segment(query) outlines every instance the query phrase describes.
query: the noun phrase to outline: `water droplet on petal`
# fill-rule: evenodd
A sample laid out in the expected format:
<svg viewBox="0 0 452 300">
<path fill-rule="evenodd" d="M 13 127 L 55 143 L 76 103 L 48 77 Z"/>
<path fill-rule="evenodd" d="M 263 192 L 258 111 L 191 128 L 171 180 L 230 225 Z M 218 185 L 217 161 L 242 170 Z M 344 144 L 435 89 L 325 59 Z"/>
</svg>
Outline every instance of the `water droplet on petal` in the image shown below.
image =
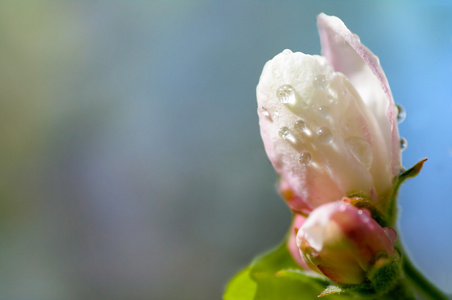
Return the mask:
<svg viewBox="0 0 452 300">
<path fill-rule="evenodd" d="M 262 106 L 261 109 L 262 115 L 263 115 L 268 118 L 270 118 L 270 114 L 266 108 Z"/>
<path fill-rule="evenodd" d="M 407 169 L 403 167 L 401 167 L 399 171 L 399 175 L 400 175 L 405 172 L 407 171 Z"/>
<path fill-rule="evenodd" d="M 294 104 L 295 102 L 295 96 L 294 89 L 289 85 L 284 85 L 277 89 L 277 90 L 276 94 L 281 103 L 286 104 Z"/>
<path fill-rule="evenodd" d="M 314 79 L 314 81 L 313 82 L 315 87 L 319 90 L 323 90 L 328 87 L 329 83 L 329 82 L 328 78 L 324 75 L 322 74 L 318 74 Z"/>
<path fill-rule="evenodd" d="M 324 118 L 328 118 L 330 115 L 330 108 L 327 106 L 320 106 L 319 108 L 318 106 L 318 111 L 320 115 Z"/>
<path fill-rule="evenodd" d="M 366 141 L 358 137 L 350 137 L 345 140 L 345 142 L 348 148 L 351 153 L 358 161 L 360 163 L 366 167 L 368 170 L 371 167 L 373 159 L 373 155 L 372 150 L 370 144 Z"/>
<path fill-rule="evenodd" d="M 371 218 L 371 214 L 369 210 L 367 209 L 360 209 L 359 208 L 358 213 L 365 222 L 369 221 Z"/>
<path fill-rule="evenodd" d="M 357 34 L 353 33 L 353 35 L 358 41 L 359 42 L 360 42 L 360 38 Z"/>
<path fill-rule="evenodd" d="M 401 151 L 403 151 L 407 148 L 408 144 L 407 140 L 406 139 L 402 137 L 401 139 L 400 137 L 400 147 Z"/>
<path fill-rule="evenodd" d="M 399 124 L 403 122 L 405 120 L 406 116 L 406 112 L 404 108 L 400 105 L 396 105 L 397 111 L 397 120 Z"/>
<path fill-rule="evenodd" d="M 316 252 L 320 251 L 322 249 L 322 245 L 317 245 L 319 244 L 314 242 L 315 240 L 310 239 L 309 244 L 312 247 L 309 247 L 304 250 L 303 251 L 303 259 L 305 259 L 309 262 L 314 265 L 318 265 L 319 263 L 319 256 Z"/>
<path fill-rule="evenodd" d="M 375 55 L 369 55 L 369 57 L 373 63 L 373 64 L 377 66 L 380 65 L 380 59 Z"/>
<path fill-rule="evenodd" d="M 282 53 L 287 55 L 288 54 L 292 54 L 293 52 L 289 49 L 285 49 L 285 51 L 284 49 Z"/>
<path fill-rule="evenodd" d="M 294 128 L 299 131 L 301 131 L 301 132 L 306 130 L 306 123 L 302 120 L 297 120 L 294 125 Z"/>
<path fill-rule="evenodd" d="M 305 152 L 301 153 L 298 160 L 301 165 L 306 166 L 310 164 L 312 159 L 312 157 L 310 153 L 308 152 Z"/>
<path fill-rule="evenodd" d="M 397 237 L 397 232 L 392 228 L 388 227 L 384 227 L 383 230 L 388 237 L 392 244 L 393 243 L 396 241 Z"/>
<path fill-rule="evenodd" d="M 285 140 L 286 139 L 288 139 L 291 134 L 290 130 L 286 127 L 282 127 L 281 129 L 280 127 L 279 133 L 278 131 L 279 136 Z"/>
<path fill-rule="evenodd" d="M 333 137 L 330 130 L 326 127 L 322 127 L 317 130 L 317 134 L 318 140 L 322 143 L 326 144 L 330 143 L 333 139 Z"/>
<path fill-rule="evenodd" d="M 329 96 L 328 99 L 328 103 L 331 104 L 335 104 L 337 101 L 333 96 Z"/>
</svg>

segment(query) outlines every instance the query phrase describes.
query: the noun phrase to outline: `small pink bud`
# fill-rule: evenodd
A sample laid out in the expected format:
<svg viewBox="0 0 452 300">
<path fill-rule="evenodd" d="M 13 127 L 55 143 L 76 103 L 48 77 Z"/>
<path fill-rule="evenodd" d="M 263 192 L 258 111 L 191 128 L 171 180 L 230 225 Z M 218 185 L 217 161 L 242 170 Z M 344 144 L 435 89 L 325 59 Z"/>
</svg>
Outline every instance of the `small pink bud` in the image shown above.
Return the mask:
<svg viewBox="0 0 452 300">
<path fill-rule="evenodd" d="M 365 209 L 359 209 L 344 201 L 339 201 L 325 204 L 314 209 L 298 231 L 296 239 L 297 245 L 306 264 L 313 270 L 328 277 L 337 283 L 348 284 L 360 284 L 366 279 L 366 273 L 376 262 L 377 258 L 385 257 L 390 258 L 395 254 L 393 244 L 396 238 L 396 232 L 391 228 L 382 228 L 376 221 L 372 219 L 369 212 Z"/>
</svg>

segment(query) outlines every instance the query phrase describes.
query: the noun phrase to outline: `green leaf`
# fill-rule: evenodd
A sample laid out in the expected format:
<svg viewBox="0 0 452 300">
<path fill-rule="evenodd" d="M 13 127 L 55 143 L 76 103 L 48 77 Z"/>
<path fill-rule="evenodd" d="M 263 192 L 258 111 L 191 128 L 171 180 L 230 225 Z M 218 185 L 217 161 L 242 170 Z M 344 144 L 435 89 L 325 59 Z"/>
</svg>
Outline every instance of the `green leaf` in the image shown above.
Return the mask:
<svg viewBox="0 0 452 300">
<path fill-rule="evenodd" d="M 285 242 L 280 245 L 280 246 L 269 252 L 263 255 L 253 262 L 251 269 L 251 277 L 257 282 L 257 290 L 255 300 L 295 299 L 299 300 L 308 299 L 315 299 L 322 289 L 315 283 L 311 284 L 308 280 L 301 282 L 290 277 L 278 277 L 277 274 L 279 271 L 288 269 L 301 271 L 300 267 L 295 262 L 292 258 L 288 250 Z"/>
<path fill-rule="evenodd" d="M 286 269 L 288 270 L 283 270 L 279 271 L 274 275 L 277 277 L 282 277 L 300 281 L 311 284 L 316 284 L 323 288 L 325 286 L 329 284 L 331 280 L 328 280 L 323 276 L 315 274 L 308 273 L 302 270 L 298 269 Z"/>
<path fill-rule="evenodd" d="M 295 262 L 292 258 L 288 250 L 285 241 L 280 246 L 254 260 L 251 266 L 242 271 L 231 280 L 224 295 L 224 300 L 277 300 L 281 299 L 288 300 L 307 300 L 316 299 L 321 292 L 332 282 L 327 279 L 319 276 L 311 276 L 303 271 Z M 346 296 L 330 295 L 327 300 L 344 300 L 349 298 Z"/>
<path fill-rule="evenodd" d="M 257 286 L 256 282 L 251 279 L 250 274 L 250 268 L 246 268 L 240 272 L 234 277 L 232 279 L 229 283 L 223 296 L 223 300 L 253 300 L 256 292 Z"/>
</svg>

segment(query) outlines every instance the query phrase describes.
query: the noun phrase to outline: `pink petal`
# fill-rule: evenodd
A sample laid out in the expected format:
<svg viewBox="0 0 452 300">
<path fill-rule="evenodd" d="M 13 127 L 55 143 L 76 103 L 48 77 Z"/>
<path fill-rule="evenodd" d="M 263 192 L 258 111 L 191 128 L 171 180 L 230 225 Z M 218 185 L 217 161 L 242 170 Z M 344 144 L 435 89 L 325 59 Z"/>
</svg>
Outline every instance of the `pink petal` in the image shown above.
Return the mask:
<svg viewBox="0 0 452 300">
<path fill-rule="evenodd" d="M 398 129 L 396 120 L 397 114 L 393 99 L 388 82 L 377 57 L 361 43 L 358 37 L 351 32 L 339 18 L 332 16 L 328 16 L 322 13 L 318 17 L 318 27 L 322 49 L 322 55 L 326 58 L 336 71 L 341 72 L 346 75 L 358 91 L 366 104 L 375 114 L 376 119 L 383 133 L 392 164 L 391 164 L 393 176 L 397 175 L 400 169 L 400 149 Z"/>
<path fill-rule="evenodd" d="M 379 251 L 384 251 L 391 256 L 394 254 L 394 250 L 393 243 L 395 242 L 397 235 L 394 229 L 387 228 L 383 228 L 369 215 L 371 214 L 364 209 L 359 209 L 347 203 L 343 202 L 338 205 L 336 214 L 331 217 L 331 220 L 337 223 L 342 230 L 342 231 L 348 234 L 350 241 L 354 242 L 357 248 L 365 251 L 362 256 L 369 255 L 373 258 Z M 370 254 L 366 252 L 370 250 Z"/>
<path fill-rule="evenodd" d="M 278 184 L 278 190 L 283 199 L 285 200 L 290 208 L 293 212 L 308 215 L 313 208 L 306 200 L 296 193 L 290 185 L 288 180 L 281 178 Z"/>
<path fill-rule="evenodd" d="M 297 247 L 296 240 L 296 236 L 299 229 L 303 224 L 306 218 L 304 216 L 297 214 L 295 214 L 292 222 L 289 234 L 289 238 L 287 244 L 288 249 L 292 257 L 299 266 L 306 270 L 310 270 L 302 258 L 299 248 Z"/>
</svg>

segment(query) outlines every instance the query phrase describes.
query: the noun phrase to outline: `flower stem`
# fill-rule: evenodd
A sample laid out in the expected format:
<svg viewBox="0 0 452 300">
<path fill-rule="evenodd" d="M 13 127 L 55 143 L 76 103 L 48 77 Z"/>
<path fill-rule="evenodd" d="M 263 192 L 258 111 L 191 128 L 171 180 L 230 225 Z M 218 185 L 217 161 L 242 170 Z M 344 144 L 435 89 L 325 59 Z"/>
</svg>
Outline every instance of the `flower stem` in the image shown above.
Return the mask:
<svg viewBox="0 0 452 300">
<path fill-rule="evenodd" d="M 418 271 L 410 260 L 408 256 L 406 251 L 404 251 L 403 247 L 399 247 L 402 253 L 402 268 L 411 286 L 415 288 L 419 292 L 428 299 L 435 300 L 446 300 L 449 298 L 432 284 Z"/>
</svg>

